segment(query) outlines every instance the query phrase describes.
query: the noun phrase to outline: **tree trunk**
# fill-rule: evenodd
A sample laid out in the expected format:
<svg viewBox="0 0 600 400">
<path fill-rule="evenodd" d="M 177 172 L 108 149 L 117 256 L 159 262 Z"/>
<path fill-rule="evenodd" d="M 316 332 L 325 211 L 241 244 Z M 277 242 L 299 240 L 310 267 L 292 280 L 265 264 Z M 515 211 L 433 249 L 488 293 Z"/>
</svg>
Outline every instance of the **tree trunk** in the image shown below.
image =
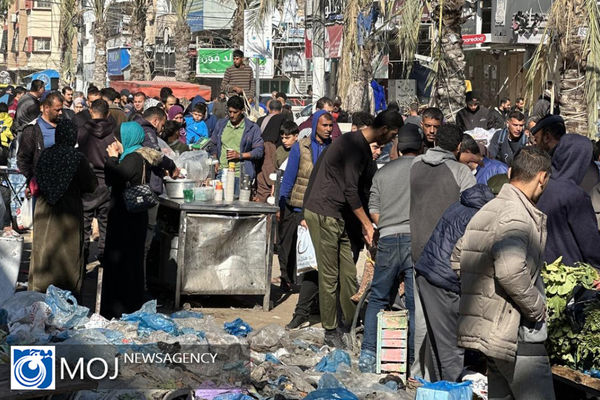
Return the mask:
<svg viewBox="0 0 600 400">
<path fill-rule="evenodd" d="M 148 61 L 145 54 L 146 17 L 146 13 L 151 4 L 148 0 L 137 0 L 133 2 L 133 10 L 130 23 L 131 41 L 130 59 L 131 63 L 130 76 L 131 80 L 149 80 L 151 79 Z"/>
<path fill-rule="evenodd" d="M 180 82 L 186 82 L 189 80 L 190 72 L 190 60 L 188 54 L 189 45 L 191 41 L 191 32 L 189 26 L 185 20 L 183 21 L 178 21 L 175 31 L 175 47 L 176 45 L 175 54 L 176 80 Z"/>
<path fill-rule="evenodd" d="M 454 122 L 456 114 L 465 104 L 465 65 L 464 54 L 462 49 L 461 26 L 463 22 L 462 11 L 464 0 L 443 2 L 441 37 L 438 38 L 439 42 L 434 51 L 439 51 L 439 55 L 433 55 L 439 58 L 437 74 L 434 79 L 433 103 L 440 108 L 448 121 Z M 433 17 L 434 21 L 439 21 L 440 15 L 440 4 L 434 1 L 435 6 Z"/>
<path fill-rule="evenodd" d="M 585 6 L 586 0 L 570 0 L 568 6 L 568 10 L 561 10 L 570 21 L 560 25 L 562 28 L 559 34 L 561 53 L 563 57 L 560 73 L 560 97 L 555 101 L 560 101 L 561 116 L 563 116 L 568 133 L 588 134 L 588 107 L 585 88 L 586 80 L 586 68 L 588 53 L 584 48 L 584 37 L 579 34 L 581 28 L 588 28 L 588 17 Z"/>
<path fill-rule="evenodd" d="M 96 19 L 94 32 L 95 52 L 95 60 L 94 67 L 93 82 L 97 87 L 102 88 L 106 85 L 107 69 L 107 57 L 106 52 L 107 32 L 106 25 L 103 20 L 99 20 L 97 16 Z"/>
<path fill-rule="evenodd" d="M 348 89 L 346 100 L 346 108 L 348 112 L 352 113 L 360 111 L 373 112 L 371 105 L 373 98 L 370 88 L 370 83 L 373 77 L 373 68 L 371 62 L 378 44 L 372 39 L 368 39 L 360 50 L 361 62 L 361 66 L 358 75 L 358 80 L 352 84 Z"/>
<path fill-rule="evenodd" d="M 232 43 L 232 47 L 235 49 L 239 49 L 243 47 L 244 43 L 244 12 L 246 7 L 245 0 L 236 0 L 236 9 L 233 16 L 232 27 L 230 34 L 230 39 Z"/>
<path fill-rule="evenodd" d="M 75 72 L 75 63 L 73 59 L 73 43 L 77 30 L 75 27 L 75 21 L 77 10 L 77 4 L 76 0 L 62 0 L 60 5 L 61 11 L 60 30 L 60 43 L 59 41 L 61 60 L 61 80 L 63 86 L 71 85 Z"/>
</svg>

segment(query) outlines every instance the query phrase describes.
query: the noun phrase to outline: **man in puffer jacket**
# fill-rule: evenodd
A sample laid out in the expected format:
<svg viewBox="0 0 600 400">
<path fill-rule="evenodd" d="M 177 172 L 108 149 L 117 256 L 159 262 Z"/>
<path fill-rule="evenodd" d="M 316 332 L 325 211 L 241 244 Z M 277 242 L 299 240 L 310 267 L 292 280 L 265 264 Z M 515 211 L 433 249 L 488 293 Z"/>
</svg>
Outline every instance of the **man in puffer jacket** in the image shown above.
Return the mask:
<svg viewBox="0 0 600 400">
<path fill-rule="evenodd" d="M 479 351 L 487 357 L 489 390 L 489 399 L 542 400 L 554 400 L 552 375 L 544 343 L 547 337 L 546 320 L 546 301 L 541 272 L 544 263 L 543 254 L 546 238 L 546 216 L 535 206 L 548 183 L 552 160 L 548 154 L 537 148 L 524 148 L 516 156 L 511 167 L 509 184 L 505 184 L 496 198 L 487 203 L 471 220 L 461 241 L 454 250 L 460 263 L 461 285 L 458 332 L 458 346 Z"/>
<path fill-rule="evenodd" d="M 458 312 L 460 297 L 460 290 L 459 271 L 451 268 L 451 255 L 456 244 L 463 235 L 470 220 L 485 204 L 495 197 L 487 185 L 478 184 L 462 192 L 460 201 L 453 204 L 446 210 L 434 230 L 422 253 L 415 267 L 417 278 L 418 286 L 427 324 L 427 334 L 426 339 L 431 350 L 428 354 L 433 358 L 432 362 L 426 362 L 427 365 L 434 365 L 435 371 L 430 371 L 431 380 L 440 380 L 457 381 L 463 369 L 464 349 L 458 347 L 457 339 Z"/>
</svg>

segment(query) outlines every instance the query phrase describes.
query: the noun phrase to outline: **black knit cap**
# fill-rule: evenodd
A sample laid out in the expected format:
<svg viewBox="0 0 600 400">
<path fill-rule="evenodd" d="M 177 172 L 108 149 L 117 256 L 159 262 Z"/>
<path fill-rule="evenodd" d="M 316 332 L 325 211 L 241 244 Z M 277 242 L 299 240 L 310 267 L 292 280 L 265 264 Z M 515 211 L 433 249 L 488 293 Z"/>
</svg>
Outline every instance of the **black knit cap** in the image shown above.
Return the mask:
<svg viewBox="0 0 600 400">
<path fill-rule="evenodd" d="M 531 129 L 530 133 L 533 135 L 537 133 L 539 131 L 544 128 L 555 124 L 559 124 L 559 123 L 564 125 L 564 120 L 561 116 L 557 115 L 553 115 L 549 114 L 538 121 L 535 126 Z"/>
<path fill-rule="evenodd" d="M 418 126 L 413 124 L 404 124 L 400 129 L 397 137 L 398 143 L 398 151 L 404 151 L 408 149 L 416 150 L 420 149 L 423 142 Z"/>
</svg>

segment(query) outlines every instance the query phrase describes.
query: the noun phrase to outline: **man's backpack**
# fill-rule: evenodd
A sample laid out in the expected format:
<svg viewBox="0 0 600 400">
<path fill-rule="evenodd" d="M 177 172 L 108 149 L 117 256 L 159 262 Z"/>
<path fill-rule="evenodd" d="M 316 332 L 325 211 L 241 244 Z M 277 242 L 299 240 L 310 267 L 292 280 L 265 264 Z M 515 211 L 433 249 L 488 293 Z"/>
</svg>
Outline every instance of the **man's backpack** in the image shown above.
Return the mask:
<svg viewBox="0 0 600 400">
<path fill-rule="evenodd" d="M 499 136 L 498 144 L 501 146 L 504 142 L 506 139 L 508 135 L 508 131 L 507 128 L 503 128 Z M 525 146 L 526 145 L 528 140 L 527 136 L 523 133 L 521 134 L 520 141 L 523 146 Z"/>
</svg>

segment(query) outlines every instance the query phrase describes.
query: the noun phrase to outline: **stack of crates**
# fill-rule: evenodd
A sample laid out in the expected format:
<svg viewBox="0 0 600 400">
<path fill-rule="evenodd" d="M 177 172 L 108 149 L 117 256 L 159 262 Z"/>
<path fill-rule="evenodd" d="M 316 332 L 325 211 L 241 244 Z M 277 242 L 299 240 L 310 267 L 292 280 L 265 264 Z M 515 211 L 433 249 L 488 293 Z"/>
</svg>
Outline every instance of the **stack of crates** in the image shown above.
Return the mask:
<svg viewBox="0 0 600 400">
<path fill-rule="evenodd" d="M 377 334 L 377 365 L 376 369 L 377 373 L 393 373 L 400 376 L 406 382 L 407 365 L 408 359 L 408 318 L 406 309 L 399 311 L 382 311 L 377 314 L 378 325 Z"/>
</svg>

